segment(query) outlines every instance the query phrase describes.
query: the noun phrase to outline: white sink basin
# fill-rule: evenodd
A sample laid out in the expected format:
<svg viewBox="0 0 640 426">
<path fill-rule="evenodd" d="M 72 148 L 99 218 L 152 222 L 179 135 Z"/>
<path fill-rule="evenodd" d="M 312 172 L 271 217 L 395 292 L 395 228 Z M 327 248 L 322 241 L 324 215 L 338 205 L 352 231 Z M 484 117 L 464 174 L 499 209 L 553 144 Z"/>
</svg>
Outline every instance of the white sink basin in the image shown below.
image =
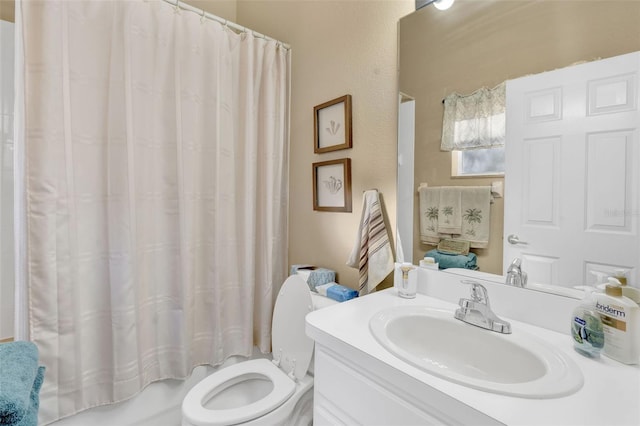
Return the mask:
<svg viewBox="0 0 640 426">
<path fill-rule="evenodd" d="M 480 328 L 455 319 L 452 312 L 419 306 L 411 307 L 401 306 L 382 310 L 370 319 L 370 330 L 377 341 L 395 356 L 427 372 L 448 380 L 477 389 L 507 395 L 530 398 L 556 398 L 576 392 L 583 385 L 583 376 L 576 364 L 563 353 L 533 336 L 516 329 L 512 334 L 502 334 Z"/>
</svg>

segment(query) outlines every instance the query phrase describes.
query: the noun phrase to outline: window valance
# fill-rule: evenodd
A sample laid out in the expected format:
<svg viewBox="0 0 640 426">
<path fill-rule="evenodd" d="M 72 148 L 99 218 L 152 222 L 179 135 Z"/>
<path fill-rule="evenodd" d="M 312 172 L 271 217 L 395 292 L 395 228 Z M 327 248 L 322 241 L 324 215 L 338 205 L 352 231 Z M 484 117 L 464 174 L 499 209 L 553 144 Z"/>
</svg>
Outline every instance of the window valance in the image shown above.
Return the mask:
<svg viewBox="0 0 640 426">
<path fill-rule="evenodd" d="M 444 101 L 444 114 L 441 147 L 441 151 L 466 150 L 504 146 L 506 121 L 505 116 L 505 82 L 491 89 L 482 88 L 468 95 L 453 93 L 447 96 Z"/>
</svg>

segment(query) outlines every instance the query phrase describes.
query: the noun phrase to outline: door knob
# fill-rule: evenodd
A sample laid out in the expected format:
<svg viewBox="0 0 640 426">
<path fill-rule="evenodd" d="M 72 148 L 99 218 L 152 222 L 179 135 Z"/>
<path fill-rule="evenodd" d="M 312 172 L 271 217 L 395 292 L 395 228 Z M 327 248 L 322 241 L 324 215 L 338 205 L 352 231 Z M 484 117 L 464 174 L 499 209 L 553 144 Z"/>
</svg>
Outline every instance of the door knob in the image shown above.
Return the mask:
<svg viewBox="0 0 640 426">
<path fill-rule="evenodd" d="M 509 236 L 508 234 L 507 240 L 510 244 L 514 245 L 519 244 L 524 244 L 524 245 L 528 244 L 527 242 L 519 240 L 519 238 L 517 235 L 511 234 Z"/>
</svg>

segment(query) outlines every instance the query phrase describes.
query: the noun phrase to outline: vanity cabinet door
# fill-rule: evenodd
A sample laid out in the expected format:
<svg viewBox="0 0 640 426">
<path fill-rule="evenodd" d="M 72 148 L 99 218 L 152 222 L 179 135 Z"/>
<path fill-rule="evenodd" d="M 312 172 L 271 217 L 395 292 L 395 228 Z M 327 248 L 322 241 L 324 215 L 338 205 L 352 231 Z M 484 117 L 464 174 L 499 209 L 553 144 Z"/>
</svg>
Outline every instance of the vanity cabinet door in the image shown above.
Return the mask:
<svg viewBox="0 0 640 426">
<path fill-rule="evenodd" d="M 380 425 L 389 426 L 466 424 L 483 425 L 499 424 L 495 420 L 428 386 L 415 380 L 405 374 L 386 365 L 363 353 L 339 354 L 316 343 L 315 356 L 314 398 L 314 426 L 335 425 Z"/>
<path fill-rule="evenodd" d="M 435 419 L 405 401 L 400 397 L 391 393 L 380 383 L 367 376 L 365 372 L 354 370 L 322 350 L 316 350 L 314 390 L 314 426 L 345 424 L 350 425 L 432 425 L 441 424 Z"/>
</svg>

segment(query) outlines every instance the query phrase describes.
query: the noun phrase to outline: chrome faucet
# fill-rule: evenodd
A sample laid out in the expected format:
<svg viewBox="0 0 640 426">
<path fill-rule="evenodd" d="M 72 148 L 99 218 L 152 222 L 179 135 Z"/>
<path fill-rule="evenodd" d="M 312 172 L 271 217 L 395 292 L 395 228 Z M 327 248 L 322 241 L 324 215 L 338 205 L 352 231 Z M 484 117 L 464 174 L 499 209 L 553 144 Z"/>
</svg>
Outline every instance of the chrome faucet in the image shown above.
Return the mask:
<svg viewBox="0 0 640 426">
<path fill-rule="evenodd" d="M 459 303 L 460 307 L 455 312 L 454 317 L 459 320 L 486 329 L 505 334 L 511 334 L 511 327 L 510 323 L 498 317 L 490 308 L 490 304 L 488 294 L 486 288 L 482 285 L 474 281 L 468 280 L 463 280 L 462 283 L 471 285 L 471 299 L 460 298 Z"/>
<path fill-rule="evenodd" d="M 527 281 L 527 274 L 521 270 L 521 258 L 515 258 L 510 265 L 507 270 L 506 280 L 506 284 L 522 288 L 526 287 Z"/>
</svg>

